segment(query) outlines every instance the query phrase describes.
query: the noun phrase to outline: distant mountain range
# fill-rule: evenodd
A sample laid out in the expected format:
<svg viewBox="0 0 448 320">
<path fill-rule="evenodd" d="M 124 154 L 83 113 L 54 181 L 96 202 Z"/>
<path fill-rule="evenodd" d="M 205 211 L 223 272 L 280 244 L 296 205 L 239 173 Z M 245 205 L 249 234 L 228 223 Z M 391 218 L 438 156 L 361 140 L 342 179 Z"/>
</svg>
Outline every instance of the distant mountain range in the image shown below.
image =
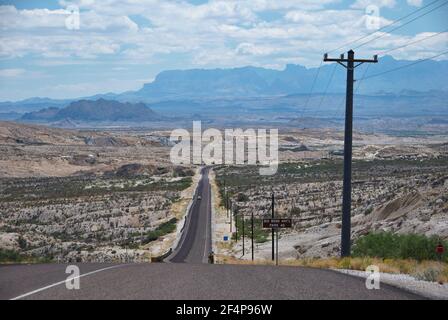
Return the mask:
<svg viewBox="0 0 448 320">
<path fill-rule="evenodd" d="M 248 67 L 229 69 L 215 69 L 207 70 L 199 69 L 166 71 L 159 74 L 152 83 L 145 84 L 141 90 L 134 92 L 129 92 L 118 95 L 114 98 L 123 101 L 143 101 L 150 102 L 168 100 L 191 99 L 202 99 L 258 97 L 298 94 L 305 94 L 310 92 L 317 72 L 316 68 L 308 69 L 299 65 L 287 65 L 284 70 L 275 70 L 253 67 Z M 448 61 L 429 61 L 366 80 L 361 89 L 362 94 L 400 94 L 403 90 L 423 92 L 433 90 L 448 91 Z M 317 94 L 325 91 L 331 77 L 332 80 L 327 92 L 336 93 L 344 93 L 346 84 L 346 70 L 340 66 L 332 64 L 324 64 L 321 68 L 313 90 Z M 410 63 L 409 61 L 398 61 L 389 56 L 380 59 L 379 64 L 362 66 L 356 69 L 356 78 L 359 79 L 382 73 L 386 71 L 402 67 Z"/>
<path fill-rule="evenodd" d="M 284 70 L 276 70 L 254 67 L 248 67 L 228 69 L 198 69 L 165 71 L 160 73 L 153 82 L 144 85 L 140 90 L 117 94 L 111 93 L 70 100 L 56 100 L 45 98 L 33 98 L 16 102 L 0 102 L 0 119 L 8 119 L 21 118 L 27 121 L 60 121 L 66 119 L 89 121 L 144 121 L 158 117 L 153 112 L 166 116 L 185 114 L 224 113 L 259 112 L 297 112 L 304 109 L 318 108 L 317 112 L 325 114 L 330 110 L 339 108 L 344 96 L 346 81 L 346 70 L 338 65 L 324 63 L 319 71 L 315 68 L 308 69 L 299 65 L 287 65 Z M 425 115 L 448 114 L 448 61 L 428 61 L 406 68 L 400 68 L 412 62 L 392 59 L 389 55 L 381 58 L 378 64 L 362 66 L 356 69 L 356 79 L 382 74 L 359 83 L 358 97 L 354 99 L 358 110 L 363 110 L 362 114 L 377 114 L 380 108 L 382 112 L 402 114 Z M 311 88 L 317 73 L 318 77 L 311 96 Z M 399 68 L 396 72 L 381 73 Z"/>
<path fill-rule="evenodd" d="M 52 107 L 29 113 L 24 114 L 20 119 L 24 121 L 43 121 L 47 122 L 52 121 L 59 121 L 68 119 L 78 121 L 92 122 L 93 121 L 125 121 L 129 122 L 144 121 L 153 121 L 161 118 L 152 110 L 143 103 L 138 103 L 134 104 L 130 103 L 122 103 L 117 101 L 100 99 L 94 101 L 90 100 L 83 100 L 72 102 L 67 106 L 61 109 Z"/>
</svg>

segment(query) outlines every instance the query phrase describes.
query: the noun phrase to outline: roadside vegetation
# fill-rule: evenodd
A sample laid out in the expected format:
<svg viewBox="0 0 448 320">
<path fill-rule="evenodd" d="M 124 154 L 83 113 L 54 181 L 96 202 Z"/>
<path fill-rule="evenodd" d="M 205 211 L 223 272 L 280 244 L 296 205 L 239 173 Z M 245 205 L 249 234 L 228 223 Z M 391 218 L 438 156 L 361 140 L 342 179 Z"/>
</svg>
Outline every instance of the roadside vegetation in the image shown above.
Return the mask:
<svg viewBox="0 0 448 320">
<path fill-rule="evenodd" d="M 411 259 L 419 261 L 428 260 L 436 260 L 440 259 L 448 263 L 448 254 L 445 252 L 440 258 L 436 252 L 436 246 L 441 242 L 445 248 L 448 248 L 448 241 L 440 241 L 438 237 L 427 237 L 423 235 L 413 234 L 394 234 L 390 232 L 381 232 L 377 233 L 372 233 L 362 237 L 357 240 L 353 248 L 353 257 L 373 257 L 385 259 Z"/>
<path fill-rule="evenodd" d="M 422 235 L 410 234 L 395 234 L 388 232 L 381 232 L 379 233 L 372 233 L 362 237 L 357 240 L 353 248 L 353 256 L 345 258 L 310 258 L 280 261 L 280 265 L 291 266 L 297 266 L 327 269 L 340 269 L 365 271 L 367 267 L 373 265 L 378 266 L 381 272 L 395 274 L 406 274 L 411 276 L 418 280 L 433 282 L 437 282 L 441 284 L 448 283 L 448 256 L 446 252 L 440 258 L 436 253 L 436 247 L 440 242 L 437 237 L 426 237 Z M 269 260 L 258 260 L 254 261 L 242 260 L 227 256 L 217 257 L 222 263 L 229 264 L 245 264 L 270 265 L 274 263 Z M 446 241 L 441 241 L 446 249 L 448 245 Z"/>
<path fill-rule="evenodd" d="M 144 245 L 157 240 L 161 237 L 173 232 L 176 230 L 177 218 L 173 218 L 168 221 L 160 225 L 154 230 L 149 232 L 143 240 L 142 243 Z"/>
<path fill-rule="evenodd" d="M 2 192 L 0 198 L 0 202 L 7 202 L 18 201 L 22 202 L 42 200 L 65 199 L 103 195 L 118 193 L 161 191 L 181 191 L 192 185 L 192 177 L 184 177 L 178 180 L 172 181 L 163 180 L 152 182 L 153 181 L 145 182 L 143 178 L 113 179 L 82 176 L 84 177 L 46 178 L 26 179 L 10 179 L 1 183 L 0 188 Z"/>
<path fill-rule="evenodd" d="M 176 230 L 177 216 L 172 214 L 172 207 L 181 201 L 181 192 L 193 184 L 193 177 L 183 171 L 176 171 L 172 175 L 155 176 L 141 175 L 128 177 L 83 175 L 63 177 L 4 178 L 0 183 L 0 212 L 2 212 L 2 223 L 0 227 L 0 233 L 8 233 L 19 234 L 19 239 L 14 234 L 12 244 L 6 247 L 16 251 L 1 251 L 0 263 L 26 263 L 45 262 L 56 257 L 65 262 L 76 260 L 92 262 L 114 261 L 121 258 L 121 254 L 117 247 L 128 250 L 144 250 L 148 252 L 153 249 L 149 244 Z M 136 260 L 141 261 L 141 252 L 134 251 L 130 253 Z M 49 259 L 37 259 L 26 255 L 49 257 Z"/>
<path fill-rule="evenodd" d="M 254 243 L 264 243 L 270 239 L 270 231 L 262 228 L 262 219 L 254 218 Z M 233 240 L 238 240 L 242 239 L 243 235 L 243 217 L 239 214 L 235 219 L 236 226 L 237 230 L 233 235 Z M 252 235 L 251 223 L 251 219 L 246 218 L 244 225 L 244 234 L 246 241 L 250 242 Z"/>
<path fill-rule="evenodd" d="M 295 265 L 308 267 L 332 269 L 343 269 L 365 271 L 368 266 L 374 265 L 379 267 L 380 272 L 395 274 L 406 274 L 411 276 L 418 280 L 443 283 L 448 283 L 448 263 L 435 261 L 425 260 L 420 261 L 412 259 L 388 259 L 365 257 L 354 257 L 350 258 L 340 258 L 318 259 L 312 259 L 296 260 L 297 263 L 291 262 L 292 265 Z"/>
<path fill-rule="evenodd" d="M 273 176 L 259 176 L 259 166 L 252 165 L 240 166 L 220 166 L 215 169 L 218 186 L 223 189 L 224 181 L 228 189 L 236 193 L 245 190 L 249 186 L 260 186 L 296 183 L 304 183 L 342 180 L 343 174 L 343 163 L 341 159 L 323 159 L 304 162 L 294 162 L 280 163 L 277 174 Z M 407 176 L 407 170 L 411 169 L 422 174 L 434 171 L 446 167 L 446 158 L 433 158 L 422 161 L 418 159 L 391 159 L 357 160 L 353 160 L 353 180 L 359 180 L 368 179 L 376 172 L 388 173 L 392 174 L 396 177 Z"/>
<path fill-rule="evenodd" d="M 19 252 L 12 250 L 0 249 L 0 264 L 27 264 L 44 263 L 48 263 L 52 261 L 52 258 L 48 257 L 35 257 L 19 253 Z"/>
</svg>

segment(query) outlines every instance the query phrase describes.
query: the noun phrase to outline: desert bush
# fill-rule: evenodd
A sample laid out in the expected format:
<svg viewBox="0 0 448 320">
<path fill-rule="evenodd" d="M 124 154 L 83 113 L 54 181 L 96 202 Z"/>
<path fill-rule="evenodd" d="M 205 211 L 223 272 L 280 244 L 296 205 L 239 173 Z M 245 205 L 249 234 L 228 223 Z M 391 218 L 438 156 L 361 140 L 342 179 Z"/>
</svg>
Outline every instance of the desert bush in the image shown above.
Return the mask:
<svg viewBox="0 0 448 320">
<path fill-rule="evenodd" d="M 258 218 L 254 218 L 254 243 L 263 243 L 269 240 L 270 230 L 262 228 L 262 219 Z M 252 235 L 251 224 L 251 220 L 246 218 L 245 223 L 244 236 L 245 234 L 246 241 L 250 241 Z M 238 230 L 238 240 L 242 239 L 242 235 L 243 229 L 242 227 L 243 223 L 243 219 L 241 215 L 239 215 L 235 218 L 236 220 L 236 226 Z M 236 240 L 235 234 L 231 237 Z"/>
<path fill-rule="evenodd" d="M 167 234 L 174 232 L 176 228 L 177 219 L 176 218 L 172 218 L 172 219 L 159 225 L 155 230 L 148 232 L 145 238 L 142 243 L 142 244 L 146 244 L 155 241 L 161 237 Z"/>
<path fill-rule="evenodd" d="M 47 263 L 52 261 L 54 257 L 48 256 L 37 257 L 25 255 L 13 250 L 0 249 L 0 264 L 15 263 Z"/>
<path fill-rule="evenodd" d="M 19 262 L 21 261 L 21 257 L 19 253 L 15 251 L 11 250 L 8 250 L 0 249 L 0 263 L 15 262 Z"/>
<path fill-rule="evenodd" d="M 421 272 L 414 274 L 414 277 L 419 280 L 432 282 L 436 282 L 438 279 L 441 272 L 438 270 L 433 268 L 429 268 L 429 269 L 424 270 Z"/>
<path fill-rule="evenodd" d="M 249 201 L 249 197 L 246 194 L 242 193 L 238 193 L 237 200 L 239 202 L 245 202 Z"/>
<path fill-rule="evenodd" d="M 290 214 L 290 215 L 295 216 L 300 216 L 302 213 L 301 209 L 298 207 L 293 207 L 292 209 L 291 207 Z"/>
<path fill-rule="evenodd" d="M 389 259 L 414 259 L 418 261 L 427 260 L 436 260 L 439 258 L 436 252 L 436 247 L 439 242 L 438 237 L 427 237 L 423 235 L 411 234 L 394 234 L 390 232 L 380 232 L 378 233 L 372 233 L 358 239 L 355 244 L 353 250 L 353 256 L 358 257 L 373 257 Z M 446 251 L 442 257 L 444 261 L 448 260 Z M 446 248 L 448 243 L 445 240 L 443 243 Z"/>
</svg>

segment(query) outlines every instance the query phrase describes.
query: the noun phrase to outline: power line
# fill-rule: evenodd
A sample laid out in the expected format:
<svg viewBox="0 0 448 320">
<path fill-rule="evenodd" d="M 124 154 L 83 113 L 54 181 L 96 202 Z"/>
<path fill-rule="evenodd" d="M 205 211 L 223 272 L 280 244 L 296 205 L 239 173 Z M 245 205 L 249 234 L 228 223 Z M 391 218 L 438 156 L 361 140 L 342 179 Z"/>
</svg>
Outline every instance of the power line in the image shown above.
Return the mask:
<svg viewBox="0 0 448 320">
<path fill-rule="evenodd" d="M 362 81 L 372 77 L 374 77 L 397 70 L 411 66 L 421 62 L 423 62 L 442 55 L 446 53 L 445 52 L 432 57 L 417 61 L 408 65 L 399 67 L 391 70 L 386 71 L 382 73 L 373 75 L 368 77 L 366 75 L 370 67 L 370 64 L 368 64 L 361 78 L 356 81 L 358 81 L 358 85 L 355 90 L 355 95 L 357 94 L 361 85 Z M 448 29 L 447 29 L 431 35 L 427 37 L 413 41 L 411 41 L 401 46 L 384 51 L 380 52 L 379 54 L 383 55 L 396 50 L 424 41 L 437 36 L 446 32 L 448 32 Z M 342 116 L 341 112 L 338 112 L 337 110 L 340 110 L 345 100 L 346 99 L 342 98 L 337 108 L 336 108 L 336 112 L 332 115 L 338 117 Z M 331 77 L 324 94 L 325 95 L 327 91 L 331 81 L 332 77 Z M 324 97 L 322 97 L 319 106 L 320 108 L 323 102 Z"/>
<path fill-rule="evenodd" d="M 445 51 L 434 56 L 427 58 L 418 60 L 412 63 L 398 67 L 382 72 L 366 77 L 365 77 L 361 80 L 365 80 L 380 76 L 388 73 L 403 69 L 426 61 L 431 60 L 440 56 L 444 55 L 448 53 L 448 51 Z"/>
<path fill-rule="evenodd" d="M 402 28 L 403 27 L 431 13 L 439 8 L 448 4 L 448 1 L 428 11 L 423 14 L 416 17 L 410 20 L 405 23 L 394 28 L 388 31 L 388 33 L 384 33 L 374 38 L 364 42 L 359 45 L 356 46 L 352 49 L 356 49 L 361 47 L 369 43 L 377 40 L 392 32 Z"/>
<path fill-rule="evenodd" d="M 366 75 L 371 65 L 369 63 L 364 71 L 362 78 L 361 78 L 358 80 L 355 81 L 358 83 L 356 90 L 355 88 L 355 94 L 359 91 L 362 81 L 366 79 Z"/>
<path fill-rule="evenodd" d="M 380 52 L 379 55 L 383 55 L 396 50 L 421 42 L 437 36 L 446 32 L 448 32 L 448 29 L 447 29 L 431 35 L 427 37 L 414 41 L 409 42 L 405 44 L 395 48 Z"/>
<path fill-rule="evenodd" d="M 374 32 L 373 32 L 358 39 L 347 43 L 333 50 L 328 52 L 332 52 L 341 48 L 348 44 L 355 43 L 389 27 L 419 12 L 440 1 L 441 0 L 435 0 L 421 8 L 414 11 L 409 14 L 398 19 Z M 355 90 L 355 94 L 359 91 L 362 81 L 374 77 L 379 76 L 383 74 L 391 72 L 414 65 L 418 63 L 426 61 L 437 57 L 442 55 L 447 52 L 444 52 L 433 57 L 417 61 L 408 65 L 400 67 L 367 77 L 366 75 L 370 66 L 369 64 L 364 72 L 362 78 L 358 79 L 358 85 Z M 417 43 L 422 42 L 448 31 L 447 29 L 436 33 L 424 38 L 409 42 L 395 48 L 380 52 L 381 56 L 388 53 Z M 404 24 L 390 30 L 387 32 L 391 32 L 397 30 L 438 9 L 443 6 L 447 5 L 448 1 L 408 21 Z M 333 74 L 332 74 L 321 99 L 318 108 L 320 108 L 326 96 L 326 94 L 333 77 Z M 387 34 L 382 34 L 378 36 L 355 47 L 358 48 L 368 43 L 376 40 L 386 35 Z M 343 97 L 339 106 L 342 106 L 345 99 Z M 335 110 L 341 109 L 339 107 Z"/>
<path fill-rule="evenodd" d="M 334 76 L 337 66 L 336 62 L 335 64 L 331 74 L 328 82 L 325 88 L 324 92 L 322 96 L 319 104 L 316 110 L 320 109 L 320 108 L 322 105 L 327 93 Z"/>
<path fill-rule="evenodd" d="M 348 44 L 355 43 L 387 28 L 427 8 L 440 1 L 441 0 L 436 0 L 404 16 L 381 28 L 375 31 L 356 40 L 347 43 L 333 50 L 328 52 L 332 52 L 341 48 Z M 382 34 L 359 45 L 353 48 L 358 48 L 383 37 L 387 34 L 394 31 L 399 29 L 411 23 L 448 4 L 448 1 L 447 1 L 439 5 L 422 14 L 417 16 L 403 24 L 396 27 Z M 312 85 L 311 90 L 307 98 L 304 109 L 303 108 L 301 118 L 307 109 L 319 75 L 322 64 L 321 62 L 314 78 Z M 398 47 L 382 52 L 384 54 L 409 46 L 413 44 L 418 43 L 441 34 L 446 31 L 442 31 L 432 35 L 425 38 L 410 42 Z M 331 76 L 329 81 L 321 98 L 317 109 L 319 109 L 323 103 L 332 80 L 334 73 L 334 69 Z"/>
<path fill-rule="evenodd" d="M 301 114 L 300 118 L 302 118 L 304 115 L 305 110 L 308 108 L 309 101 L 314 90 L 317 80 L 318 77 L 323 63 L 323 61 L 321 61 L 319 66 L 316 72 L 313 80 L 311 89 L 309 94 L 308 94 L 306 102 Z"/>
<path fill-rule="evenodd" d="M 440 1 L 441 0 L 435 0 L 424 6 L 400 18 L 384 26 L 377 30 L 359 38 L 355 40 L 351 41 L 348 42 L 332 50 L 327 52 L 327 53 L 331 53 L 335 51 L 343 48 L 351 44 L 355 43 L 368 37 L 389 27 L 415 14 L 416 13 L 421 11 L 436 3 Z"/>
</svg>

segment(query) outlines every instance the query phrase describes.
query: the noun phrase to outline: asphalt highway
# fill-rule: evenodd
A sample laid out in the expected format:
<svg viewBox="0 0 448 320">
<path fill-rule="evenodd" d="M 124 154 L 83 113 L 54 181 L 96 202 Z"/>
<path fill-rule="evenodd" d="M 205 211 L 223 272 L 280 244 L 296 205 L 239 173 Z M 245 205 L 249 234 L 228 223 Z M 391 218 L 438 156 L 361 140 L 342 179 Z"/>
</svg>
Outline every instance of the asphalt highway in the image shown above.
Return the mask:
<svg viewBox="0 0 448 320">
<path fill-rule="evenodd" d="M 97 270 L 104 270 L 80 277 L 80 290 L 68 290 L 64 282 L 66 278 L 65 265 L 11 266 L 0 266 L 0 299 L 60 299 L 67 300 L 144 299 L 217 300 L 312 299 L 384 299 L 389 300 L 406 299 L 420 299 L 417 296 L 383 284 L 380 290 L 370 290 L 366 289 L 364 280 L 328 270 L 292 267 L 254 266 L 222 265 L 171 263 L 156 263 L 152 264 L 135 264 L 110 266 L 104 265 L 80 265 L 81 273 Z"/>
<path fill-rule="evenodd" d="M 210 195 L 211 191 L 208 176 L 208 169 L 204 167 L 202 180 L 198 183 L 197 191 L 185 224 L 184 231 L 177 247 L 166 263 L 118 264 L 77 264 L 80 270 L 79 281 L 79 289 L 67 289 L 66 280 L 69 275 L 66 271 L 67 265 L 59 264 L 27 265 L 10 265 L 0 266 L 0 299 L 46 299 L 93 300 L 116 299 L 142 299 L 219 300 L 324 299 L 384 299 L 388 300 L 405 299 L 420 299 L 420 297 L 387 285 L 381 285 L 381 290 L 367 290 L 364 280 L 332 271 L 295 267 L 254 266 L 232 265 L 211 265 L 206 263 L 211 246 L 211 233 L 210 220 L 211 204 Z"/>
<path fill-rule="evenodd" d="M 208 263 L 208 256 L 211 250 L 211 189 L 208 176 L 209 170 L 208 168 L 202 168 L 202 177 L 198 184 L 197 190 L 193 200 L 193 203 L 188 214 L 182 236 L 178 246 L 170 257 L 168 257 L 167 261 L 175 263 L 185 262 L 188 263 Z"/>
</svg>

